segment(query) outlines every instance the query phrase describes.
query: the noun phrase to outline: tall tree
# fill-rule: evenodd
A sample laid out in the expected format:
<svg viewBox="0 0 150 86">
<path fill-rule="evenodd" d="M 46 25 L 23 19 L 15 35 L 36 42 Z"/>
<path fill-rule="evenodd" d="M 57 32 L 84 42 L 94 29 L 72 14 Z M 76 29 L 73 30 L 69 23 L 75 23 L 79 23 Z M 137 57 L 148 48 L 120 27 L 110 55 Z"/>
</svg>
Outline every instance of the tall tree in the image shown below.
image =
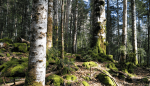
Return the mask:
<svg viewBox="0 0 150 86">
<path fill-rule="evenodd" d="M 48 18 L 47 31 L 47 48 L 49 49 L 53 46 L 52 39 L 53 35 L 52 37 L 53 25 L 53 0 L 48 0 Z"/>
<path fill-rule="evenodd" d="M 126 51 L 127 37 L 127 0 L 123 0 L 123 23 L 122 36 L 122 45 L 124 49 L 124 50 L 121 55 L 121 60 L 120 58 L 121 63 L 124 63 L 126 59 Z"/>
<path fill-rule="evenodd" d="M 33 11 L 33 18 L 31 26 L 31 31 L 30 38 L 31 36 L 30 45 L 29 57 L 28 66 L 28 70 L 25 82 L 26 86 L 31 86 L 35 85 L 40 86 L 45 86 L 45 81 L 46 65 L 46 40 L 47 24 L 47 20 L 48 4 L 48 0 L 33 0 L 33 9 L 32 7 Z"/>
<path fill-rule="evenodd" d="M 137 66 L 138 63 L 137 58 L 138 60 L 137 55 L 137 40 L 136 27 L 136 17 L 135 4 L 135 0 L 131 0 L 132 16 L 132 43 L 133 49 L 133 53 L 135 53 L 135 57 L 134 61 L 135 60 L 134 62 Z"/>
<path fill-rule="evenodd" d="M 149 66 L 149 59 L 150 53 L 149 55 L 150 52 L 150 48 L 149 50 L 150 46 L 150 40 L 149 42 L 150 38 L 150 19 L 149 21 L 150 17 L 149 19 L 150 15 L 150 0 L 149 0 L 149 4 L 148 17 L 148 51 L 147 62 L 147 66 Z"/>
<path fill-rule="evenodd" d="M 62 0 L 61 13 L 61 58 L 64 58 L 64 35 L 63 28 L 63 24 L 64 18 L 63 20 L 64 7 L 64 0 Z"/>
<path fill-rule="evenodd" d="M 77 51 L 76 46 L 77 48 L 77 14 L 78 16 L 77 11 L 78 11 L 77 8 L 78 10 L 77 6 L 78 0 L 74 0 L 73 4 L 74 3 L 75 3 L 74 14 L 73 12 L 74 24 L 74 30 L 73 43 L 73 53 L 76 53 Z"/>
<path fill-rule="evenodd" d="M 94 18 L 93 25 L 94 25 L 93 30 L 93 39 L 92 46 L 90 47 L 94 47 L 94 51 L 97 53 L 101 53 L 106 54 L 106 44 L 105 46 L 106 38 L 106 27 L 105 29 L 106 25 L 105 10 L 105 0 L 95 0 L 94 5 L 94 16 L 93 14 Z"/>
</svg>

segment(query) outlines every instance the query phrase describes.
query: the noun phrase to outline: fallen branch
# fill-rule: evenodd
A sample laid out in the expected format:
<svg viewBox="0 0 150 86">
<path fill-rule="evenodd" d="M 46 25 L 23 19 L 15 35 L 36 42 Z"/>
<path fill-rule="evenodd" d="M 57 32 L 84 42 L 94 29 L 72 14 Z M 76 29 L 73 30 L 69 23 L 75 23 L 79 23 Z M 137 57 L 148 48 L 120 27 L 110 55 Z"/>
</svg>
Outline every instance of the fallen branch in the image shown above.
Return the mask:
<svg viewBox="0 0 150 86">
<path fill-rule="evenodd" d="M 17 39 L 18 42 L 30 44 L 30 42 L 20 37 L 18 38 Z"/>
</svg>

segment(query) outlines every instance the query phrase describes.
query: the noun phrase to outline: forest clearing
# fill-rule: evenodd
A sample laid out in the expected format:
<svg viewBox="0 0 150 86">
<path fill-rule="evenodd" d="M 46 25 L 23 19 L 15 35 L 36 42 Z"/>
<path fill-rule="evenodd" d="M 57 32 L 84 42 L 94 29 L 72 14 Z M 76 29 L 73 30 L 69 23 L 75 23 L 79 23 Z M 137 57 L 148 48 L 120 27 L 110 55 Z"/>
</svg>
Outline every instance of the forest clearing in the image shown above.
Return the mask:
<svg viewBox="0 0 150 86">
<path fill-rule="evenodd" d="M 150 34 L 149 36 L 150 28 L 150 22 L 149 24 L 150 16 L 150 0 L 0 0 L 0 86 L 150 86 Z"/>
</svg>

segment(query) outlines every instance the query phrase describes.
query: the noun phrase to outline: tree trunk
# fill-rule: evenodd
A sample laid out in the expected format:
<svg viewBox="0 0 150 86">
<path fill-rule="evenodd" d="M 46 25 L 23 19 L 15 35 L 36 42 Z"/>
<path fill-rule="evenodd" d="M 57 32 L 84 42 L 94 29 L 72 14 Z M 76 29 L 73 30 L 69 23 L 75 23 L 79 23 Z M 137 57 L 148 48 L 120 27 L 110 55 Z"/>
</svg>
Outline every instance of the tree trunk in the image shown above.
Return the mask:
<svg viewBox="0 0 150 86">
<path fill-rule="evenodd" d="M 110 37 L 109 39 L 110 35 L 110 15 L 109 4 L 109 0 L 107 0 L 107 38 L 106 38 L 109 44 L 110 42 Z M 110 54 L 110 45 L 108 45 L 106 49 L 107 49 L 107 52 L 105 53 Z"/>
<path fill-rule="evenodd" d="M 106 44 L 105 46 L 106 40 L 106 30 L 105 25 L 106 25 L 105 10 L 105 1 L 103 0 L 96 0 L 94 3 L 94 7 L 95 5 L 94 10 L 94 16 L 93 14 L 94 18 L 93 25 L 94 25 L 93 30 L 93 38 L 92 47 L 94 47 L 94 48 L 93 52 L 94 50 L 97 54 L 100 53 L 106 54 Z"/>
<path fill-rule="evenodd" d="M 64 58 L 64 35 L 63 28 L 63 24 L 64 18 L 63 20 L 64 7 L 64 0 L 62 0 L 62 4 L 61 13 L 61 49 L 62 47 L 61 54 L 61 58 Z"/>
<path fill-rule="evenodd" d="M 56 39 L 54 43 L 55 43 L 55 46 L 58 46 L 58 0 L 54 0 L 54 27 L 55 31 L 56 35 L 55 33 L 56 37 L 55 39 Z"/>
<path fill-rule="evenodd" d="M 120 45 L 120 33 L 119 30 L 120 32 L 119 27 L 119 7 L 118 2 L 119 4 L 118 0 L 117 1 L 117 23 L 118 35 L 118 49 Z M 118 57 L 119 58 L 115 59 L 119 61 L 120 56 L 119 49 L 117 53 L 118 53 Z"/>
<path fill-rule="evenodd" d="M 25 82 L 27 83 L 24 83 L 28 86 L 32 86 L 33 84 L 37 86 L 45 86 L 45 81 L 46 65 L 46 40 L 47 24 L 47 20 L 48 4 L 48 0 L 33 0 L 33 19 L 31 25 L 31 32 L 30 36 L 31 38 L 30 43 L 31 41 L 30 46 L 29 57 L 28 66 L 28 70 Z"/>
<path fill-rule="evenodd" d="M 69 21 L 70 9 L 70 4 L 71 0 L 67 0 L 66 11 L 66 19 L 65 28 L 66 26 L 65 30 L 66 28 L 65 34 L 66 32 L 65 37 L 65 43 L 66 41 L 65 45 L 65 49 L 67 53 L 68 51 L 68 33 Z"/>
<path fill-rule="evenodd" d="M 77 42 L 77 0 L 74 0 L 75 5 L 74 14 L 73 12 L 74 20 L 74 31 L 73 44 L 73 53 L 76 53 L 76 48 L 77 44 L 76 40 Z"/>
<path fill-rule="evenodd" d="M 150 17 L 149 19 L 150 13 L 150 0 L 149 1 L 149 7 L 148 20 L 148 53 L 147 62 L 147 66 L 149 66 L 149 59 L 150 53 L 149 55 L 150 51 L 149 49 L 150 47 L 150 42 L 149 44 L 150 37 L 149 32 L 150 34 L 150 22 L 149 21 Z"/>
<path fill-rule="evenodd" d="M 138 62 L 137 59 L 138 61 L 137 54 L 137 40 L 136 27 L 136 18 L 135 5 L 135 0 L 131 0 L 132 14 L 132 41 L 133 49 L 133 53 L 135 53 L 135 57 L 134 62 L 137 66 Z"/>
<path fill-rule="evenodd" d="M 127 0 L 123 0 L 123 23 L 122 36 L 122 45 L 124 49 L 122 53 L 121 54 L 121 60 L 120 58 L 121 63 L 124 63 L 126 59 L 126 50 L 127 36 Z"/>
<path fill-rule="evenodd" d="M 47 49 L 49 49 L 53 46 L 52 39 L 53 23 L 53 0 L 48 0 L 48 18 L 47 31 Z"/>
</svg>

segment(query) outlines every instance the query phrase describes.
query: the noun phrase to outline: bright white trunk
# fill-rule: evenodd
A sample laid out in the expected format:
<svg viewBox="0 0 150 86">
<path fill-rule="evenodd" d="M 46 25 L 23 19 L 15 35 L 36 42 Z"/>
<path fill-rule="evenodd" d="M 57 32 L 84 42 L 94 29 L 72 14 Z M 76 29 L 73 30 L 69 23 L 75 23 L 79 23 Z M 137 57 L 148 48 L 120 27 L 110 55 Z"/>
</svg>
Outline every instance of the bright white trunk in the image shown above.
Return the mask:
<svg viewBox="0 0 150 86">
<path fill-rule="evenodd" d="M 46 40 L 47 24 L 47 20 L 48 4 L 48 0 L 37 0 L 39 1 L 34 0 L 33 3 L 33 18 L 31 26 L 31 31 L 30 38 L 31 36 L 30 45 L 29 60 L 29 64 L 28 68 L 29 67 L 28 71 L 29 73 L 28 75 L 29 77 L 33 75 L 30 74 L 34 74 L 35 77 L 35 82 L 41 82 L 43 86 L 45 86 L 45 81 L 46 65 Z M 33 72 L 34 70 L 34 73 Z"/>
</svg>

